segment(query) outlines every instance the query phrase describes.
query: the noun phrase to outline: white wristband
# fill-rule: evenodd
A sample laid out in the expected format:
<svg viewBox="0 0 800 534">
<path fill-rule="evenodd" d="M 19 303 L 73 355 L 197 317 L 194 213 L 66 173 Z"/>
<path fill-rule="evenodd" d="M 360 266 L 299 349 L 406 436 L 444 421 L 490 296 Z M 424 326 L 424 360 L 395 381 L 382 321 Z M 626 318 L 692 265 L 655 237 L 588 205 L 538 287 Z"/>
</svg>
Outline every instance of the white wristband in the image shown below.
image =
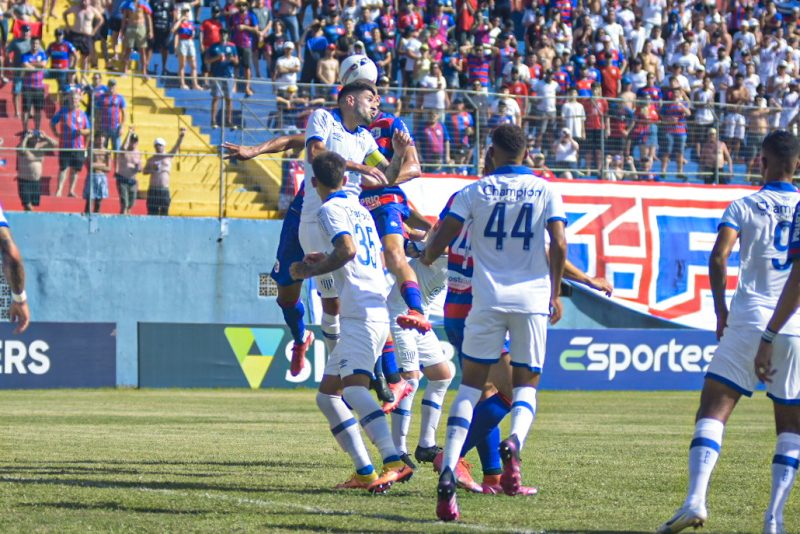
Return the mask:
<svg viewBox="0 0 800 534">
<path fill-rule="evenodd" d="M 24 289 L 20 294 L 12 293 L 14 292 L 11 293 L 12 301 L 18 303 L 23 303 L 27 301 L 27 295 Z"/>
</svg>

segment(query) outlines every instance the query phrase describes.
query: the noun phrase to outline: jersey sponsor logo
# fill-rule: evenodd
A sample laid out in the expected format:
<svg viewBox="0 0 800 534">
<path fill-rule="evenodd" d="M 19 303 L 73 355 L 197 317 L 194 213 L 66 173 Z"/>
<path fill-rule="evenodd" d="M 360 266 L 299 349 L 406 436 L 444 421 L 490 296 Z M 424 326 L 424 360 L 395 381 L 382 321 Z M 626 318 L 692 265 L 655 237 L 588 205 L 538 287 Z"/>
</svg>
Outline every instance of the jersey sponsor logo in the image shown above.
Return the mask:
<svg viewBox="0 0 800 534">
<path fill-rule="evenodd" d="M 503 199 L 518 200 L 535 198 L 542 195 L 543 191 L 542 189 L 529 189 L 525 188 L 515 189 L 502 186 L 498 187 L 492 184 L 485 184 L 481 190 L 483 194 L 494 199 Z"/>
<path fill-rule="evenodd" d="M 791 215 L 793 208 L 787 205 L 770 205 L 766 200 L 761 200 L 756 203 L 756 206 L 759 211 L 760 215 L 769 215 L 771 214 L 787 216 Z"/>
</svg>

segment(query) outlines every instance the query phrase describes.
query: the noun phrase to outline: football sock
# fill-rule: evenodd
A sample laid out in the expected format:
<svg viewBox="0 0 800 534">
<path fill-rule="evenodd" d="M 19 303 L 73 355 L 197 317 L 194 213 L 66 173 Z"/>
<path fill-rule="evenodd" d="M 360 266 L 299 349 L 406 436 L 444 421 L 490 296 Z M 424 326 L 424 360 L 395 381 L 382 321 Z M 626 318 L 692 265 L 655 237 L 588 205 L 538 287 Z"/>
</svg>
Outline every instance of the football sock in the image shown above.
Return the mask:
<svg viewBox="0 0 800 534">
<path fill-rule="evenodd" d="M 459 388 L 450 410 L 447 422 L 447 430 L 442 469 L 449 468 L 454 472 L 471 423 L 474 408 L 482 394 L 482 390 L 467 386 L 462 383 Z"/>
<path fill-rule="evenodd" d="M 446 380 L 428 381 L 422 401 L 421 416 L 421 428 L 420 433 L 419 446 L 425 448 L 436 446 L 436 431 L 440 421 L 443 401 L 452 379 Z"/>
<path fill-rule="evenodd" d="M 720 453 L 724 430 L 724 424 L 716 419 L 702 418 L 697 421 L 689 452 L 689 488 L 685 504 L 692 506 L 700 504 L 705 504 L 707 491 L 710 478 Z"/>
<path fill-rule="evenodd" d="M 779 524 L 783 524 L 783 508 L 790 494 L 800 463 L 800 435 L 788 432 L 778 434 L 772 466 L 772 487 L 770 501 L 765 517 L 765 521 L 774 521 Z"/>
<path fill-rule="evenodd" d="M 410 378 L 406 380 L 412 387 L 411 392 L 404 398 L 400 402 L 397 407 L 392 413 L 392 433 L 394 442 L 396 447 L 400 453 L 407 453 L 408 451 L 406 440 L 408 434 L 411 421 L 414 395 L 418 387 L 418 379 Z"/>
<path fill-rule="evenodd" d="M 298 300 L 296 303 L 286 306 L 280 305 L 285 322 L 289 328 L 295 343 L 299 345 L 304 342 L 305 330 L 304 319 L 305 309 L 302 301 Z"/>
<path fill-rule="evenodd" d="M 498 475 L 502 473 L 502 462 L 499 450 L 501 439 L 499 426 L 494 426 L 483 438 L 477 445 L 477 449 L 481 463 L 482 469 L 484 475 Z"/>
<path fill-rule="evenodd" d="M 467 437 L 461 452 L 461 456 L 464 457 L 473 448 L 479 445 L 505 417 L 510 412 L 510 405 L 504 397 L 498 393 L 478 403 L 475 408 L 472 420 Z"/>
<path fill-rule="evenodd" d="M 358 474 L 367 475 L 373 471 L 370 458 L 361 436 L 356 419 L 339 396 L 329 395 L 318 392 L 316 399 L 318 406 L 327 419 L 334 437 L 340 446 L 351 458 Z"/>
<path fill-rule="evenodd" d="M 389 426 L 384 413 L 366 388 L 361 386 L 348 386 L 343 389 L 343 397 L 359 416 L 359 421 L 370 439 L 380 452 L 384 463 L 399 461 L 399 454 L 394 444 Z"/>
<path fill-rule="evenodd" d="M 536 390 L 534 387 L 513 387 L 513 396 L 511 410 L 511 424 L 510 435 L 516 435 L 520 444 L 520 449 L 524 446 L 525 440 L 535 419 L 536 411 Z"/>
<path fill-rule="evenodd" d="M 333 315 L 323 312 L 321 319 L 321 328 L 328 355 L 332 352 L 338 342 L 340 330 L 339 318 L 338 315 Z"/>
<path fill-rule="evenodd" d="M 378 356 L 375 363 L 373 371 L 376 377 L 383 375 L 382 364 L 382 356 Z"/>
<path fill-rule="evenodd" d="M 383 347 L 380 359 L 382 367 L 382 371 L 388 383 L 393 384 L 400 382 L 401 378 L 395 357 L 394 344 L 392 339 L 388 339 Z"/>
<path fill-rule="evenodd" d="M 422 314 L 423 313 L 421 294 L 418 283 L 415 281 L 406 281 L 401 284 L 400 289 L 401 295 L 409 309 L 414 310 Z"/>
</svg>

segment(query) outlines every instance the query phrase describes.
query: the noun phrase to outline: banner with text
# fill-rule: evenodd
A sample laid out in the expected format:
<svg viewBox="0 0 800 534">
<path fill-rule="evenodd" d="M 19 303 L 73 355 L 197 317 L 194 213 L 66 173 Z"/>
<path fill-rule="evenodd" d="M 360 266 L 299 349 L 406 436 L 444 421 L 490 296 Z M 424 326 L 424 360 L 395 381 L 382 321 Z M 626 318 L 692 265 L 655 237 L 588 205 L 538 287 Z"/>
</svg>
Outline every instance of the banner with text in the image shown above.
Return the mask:
<svg viewBox="0 0 800 534">
<path fill-rule="evenodd" d="M 112 387 L 116 386 L 116 325 L 112 323 L 53 323 L 33 322 L 25 332 L 19 335 L 13 334 L 14 325 L 0 322 L 0 389 L 77 388 Z"/>
<path fill-rule="evenodd" d="M 321 380 L 327 356 L 318 327 L 311 327 L 317 338 L 307 355 L 307 365 L 296 378 L 289 373 L 292 339 L 286 326 L 139 323 L 139 387 L 185 387 L 316 388 Z M 547 358 L 542 378 L 542 387 L 551 390 L 695 390 L 701 387 L 705 368 L 713 357 L 717 342 L 712 332 L 691 330 L 569 330 L 552 329 L 548 331 Z M 453 348 L 441 329 L 436 329 L 443 352 L 454 372 L 460 374 Z M 454 386 L 460 381 L 457 375 Z"/>
</svg>

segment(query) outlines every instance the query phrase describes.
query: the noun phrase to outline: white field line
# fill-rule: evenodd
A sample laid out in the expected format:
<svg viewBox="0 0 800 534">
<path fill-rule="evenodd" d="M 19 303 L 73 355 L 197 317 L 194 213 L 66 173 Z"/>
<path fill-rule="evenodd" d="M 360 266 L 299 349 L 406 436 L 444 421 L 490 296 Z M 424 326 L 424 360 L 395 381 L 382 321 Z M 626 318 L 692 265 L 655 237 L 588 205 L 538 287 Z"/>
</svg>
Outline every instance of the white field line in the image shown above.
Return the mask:
<svg viewBox="0 0 800 534">
<path fill-rule="evenodd" d="M 157 493 L 192 498 L 200 497 L 212 500 L 231 502 L 243 505 L 249 505 L 270 508 L 290 508 L 323 515 L 338 515 L 359 516 L 364 514 L 358 511 L 344 510 L 333 510 L 312 506 L 308 506 L 296 503 L 239 497 L 221 494 L 215 494 L 206 492 L 200 493 L 167 489 L 151 488 L 144 486 L 128 487 L 124 489 L 150 493 Z M 455 529 L 468 530 L 480 532 L 511 532 L 523 534 L 532 534 L 539 531 L 511 529 L 505 529 L 477 524 L 453 523 L 446 523 L 448 527 Z M 31 481 L 30 478 L 8 476 L 2 475 L 0 480 L 5 481 L 22 483 Z M 369 513 L 368 518 L 392 520 L 397 520 L 400 514 L 386 515 Z M 106 484 L 90 482 L 85 486 L 114 489 L 119 487 L 112 484 Z M 435 525 L 446 525 L 442 522 L 431 520 L 417 520 L 420 524 Z M 58 478 L 50 479 L 53 483 L 57 483 Z"/>
</svg>

